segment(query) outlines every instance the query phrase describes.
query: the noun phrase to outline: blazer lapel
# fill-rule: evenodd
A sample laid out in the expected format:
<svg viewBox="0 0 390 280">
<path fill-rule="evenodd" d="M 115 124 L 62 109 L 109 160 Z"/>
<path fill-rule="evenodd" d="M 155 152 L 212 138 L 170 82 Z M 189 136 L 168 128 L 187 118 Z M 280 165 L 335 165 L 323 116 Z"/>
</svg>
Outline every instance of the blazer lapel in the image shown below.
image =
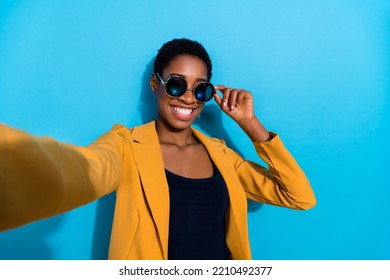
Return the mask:
<svg viewBox="0 0 390 280">
<path fill-rule="evenodd" d="M 155 122 L 151 122 L 144 125 L 134 128 L 132 132 L 133 140 L 132 146 L 135 159 L 138 168 L 142 186 L 158 232 L 160 244 L 163 251 L 164 259 L 167 259 L 169 222 L 169 191 L 164 170 L 163 160 L 160 146 L 155 128 Z"/>
</svg>

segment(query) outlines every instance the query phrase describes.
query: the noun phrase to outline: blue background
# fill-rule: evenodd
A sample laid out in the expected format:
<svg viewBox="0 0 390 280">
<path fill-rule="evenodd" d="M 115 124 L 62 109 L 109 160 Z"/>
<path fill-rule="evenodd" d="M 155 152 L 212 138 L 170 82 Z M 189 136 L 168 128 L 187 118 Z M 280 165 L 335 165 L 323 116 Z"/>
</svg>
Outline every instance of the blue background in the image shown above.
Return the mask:
<svg viewBox="0 0 390 280">
<path fill-rule="evenodd" d="M 154 118 L 153 96 L 148 86 L 153 58 L 161 44 L 173 38 L 185 37 L 200 41 L 210 53 L 214 67 L 212 82 L 250 90 L 254 93 L 256 114 L 268 129 L 279 133 L 287 146 L 305 171 L 313 186 L 318 202 L 314 210 L 297 211 L 254 203 L 249 204 L 249 228 L 253 258 L 258 259 L 390 259 L 390 190 L 388 165 L 389 151 L 390 33 L 390 2 L 386 0 L 330 0 L 206 1 L 108 1 L 86 0 L 79 1 L 1 0 L 0 5 L 0 121 L 38 135 L 49 135 L 59 140 L 85 146 L 110 128 L 116 122 L 132 127 Z M 0 259 L 106 259 L 115 194 L 112 194 L 96 202 L 64 214 L 0 234 Z M 227 143 L 248 159 L 258 160 L 250 143 L 236 124 L 217 110 L 215 103 L 211 101 L 195 125 L 206 133 L 225 138 Z"/>
</svg>

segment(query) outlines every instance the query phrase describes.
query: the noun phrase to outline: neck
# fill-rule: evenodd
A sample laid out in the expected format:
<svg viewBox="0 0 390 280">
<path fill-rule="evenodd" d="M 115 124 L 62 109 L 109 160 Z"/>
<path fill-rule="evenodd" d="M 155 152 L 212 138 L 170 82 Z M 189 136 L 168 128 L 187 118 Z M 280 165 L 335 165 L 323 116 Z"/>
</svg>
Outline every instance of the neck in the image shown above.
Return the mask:
<svg viewBox="0 0 390 280">
<path fill-rule="evenodd" d="M 190 127 L 183 129 L 176 129 L 165 122 L 164 121 L 160 119 L 156 121 L 156 129 L 160 144 L 161 143 L 175 145 L 179 147 L 185 147 L 189 145 L 192 145 L 197 142 L 193 136 L 192 133 L 191 127 Z"/>
</svg>

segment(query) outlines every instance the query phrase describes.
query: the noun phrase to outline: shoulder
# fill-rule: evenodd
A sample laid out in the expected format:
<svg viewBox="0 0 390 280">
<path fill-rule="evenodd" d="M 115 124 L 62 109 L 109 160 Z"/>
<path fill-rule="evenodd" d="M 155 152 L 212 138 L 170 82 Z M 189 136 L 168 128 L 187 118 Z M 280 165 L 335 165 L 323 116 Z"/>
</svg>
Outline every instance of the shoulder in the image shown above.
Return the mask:
<svg viewBox="0 0 390 280">
<path fill-rule="evenodd" d="M 123 125 L 119 124 L 115 124 L 112 128 L 110 132 L 112 132 L 129 141 L 144 142 L 157 141 L 158 139 L 155 127 L 155 122 L 153 121 L 148 123 L 129 128 Z"/>
</svg>

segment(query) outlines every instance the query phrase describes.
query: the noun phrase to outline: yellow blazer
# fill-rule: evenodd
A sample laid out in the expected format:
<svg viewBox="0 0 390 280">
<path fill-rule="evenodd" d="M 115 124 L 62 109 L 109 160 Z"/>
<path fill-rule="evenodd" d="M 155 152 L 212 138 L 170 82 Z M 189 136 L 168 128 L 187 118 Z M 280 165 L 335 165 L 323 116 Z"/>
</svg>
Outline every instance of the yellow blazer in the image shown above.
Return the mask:
<svg viewBox="0 0 390 280">
<path fill-rule="evenodd" d="M 111 131 L 106 133 L 86 148 L 63 143 L 47 137 L 36 137 L 22 131 L 0 124 L 0 231 L 20 226 L 33 221 L 62 213 L 95 200 L 113 191 L 117 191 L 115 210 L 109 252 L 109 259 L 167 259 L 169 219 L 169 192 L 164 170 L 163 161 L 154 121 L 144 125 L 129 129 L 116 124 Z M 278 135 L 274 134 L 272 140 L 262 143 L 253 143 L 258 155 L 268 164 L 269 170 L 251 161 L 246 161 L 235 152 L 228 148 L 222 140 L 209 137 L 194 129 L 193 134 L 204 146 L 225 180 L 228 190 L 230 202 L 226 217 L 226 233 L 227 243 L 233 259 L 251 259 L 251 253 L 249 244 L 247 218 L 247 199 L 297 209 L 308 209 L 314 206 L 316 202 L 314 194 L 305 175 L 289 152 L 284 147 Z"/>
</svg>

